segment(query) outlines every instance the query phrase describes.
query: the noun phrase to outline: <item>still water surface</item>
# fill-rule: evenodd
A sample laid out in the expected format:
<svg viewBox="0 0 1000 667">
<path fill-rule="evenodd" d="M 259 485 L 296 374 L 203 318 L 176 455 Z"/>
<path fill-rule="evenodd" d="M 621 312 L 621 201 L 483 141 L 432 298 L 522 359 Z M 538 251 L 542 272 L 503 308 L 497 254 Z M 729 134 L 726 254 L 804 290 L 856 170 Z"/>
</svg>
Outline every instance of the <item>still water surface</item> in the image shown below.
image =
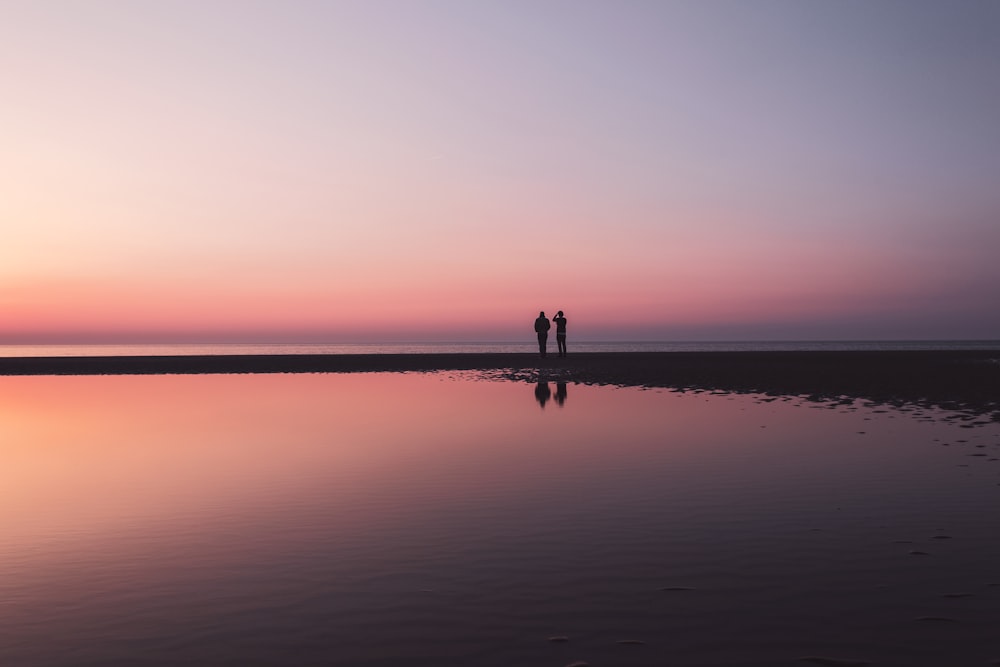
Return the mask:
<svg viewBox="0 0 1000 667">
<path fill-rule="evenodd" d="M 482 381 L 460 374 L 0 377 L 0 665 L 568 665 L 793 665 L 809 655 L 868 660 L 880 665 L 986 664 L 1000 654 L 1000 564 L 996 531 L 1000 514 L 1000 430 L 915 411 L 898 412 L 852 403 L 830 405 L 748 396 Z"/>
</svg>

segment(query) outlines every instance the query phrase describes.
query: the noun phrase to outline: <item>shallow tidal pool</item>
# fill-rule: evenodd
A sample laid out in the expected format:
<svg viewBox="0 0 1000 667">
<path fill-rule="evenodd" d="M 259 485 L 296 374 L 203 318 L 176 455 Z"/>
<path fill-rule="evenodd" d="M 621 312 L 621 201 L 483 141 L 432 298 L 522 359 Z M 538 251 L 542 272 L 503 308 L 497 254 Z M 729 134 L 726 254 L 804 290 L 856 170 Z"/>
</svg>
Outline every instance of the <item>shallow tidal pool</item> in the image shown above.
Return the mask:
<svg viewBox="0 0 1000 667">
<path fill-rule="evenodd" d="M 933 410 L 887 408 L 852 400 L 819 404 L 802 398 L 483 380 L 472 374 L 372 374 L 25 377 L 0 377 L 0 664 L 29 666 L 138 665 L 502 665 L 563 667 L 569 665 L 989 665 L 1000 656 L 1000 425 L 977 425 Z"/>
</svg>

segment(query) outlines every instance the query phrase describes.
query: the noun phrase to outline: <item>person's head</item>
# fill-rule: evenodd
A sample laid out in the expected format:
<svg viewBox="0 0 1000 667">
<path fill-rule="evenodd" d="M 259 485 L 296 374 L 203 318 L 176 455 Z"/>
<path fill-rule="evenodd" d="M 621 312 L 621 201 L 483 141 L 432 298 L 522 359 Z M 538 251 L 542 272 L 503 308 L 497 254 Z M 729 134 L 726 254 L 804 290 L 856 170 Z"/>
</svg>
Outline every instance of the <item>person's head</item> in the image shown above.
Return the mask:
<svg viewBox="0 0 1000 667">
<path fill-rule="evenodd" d="M 557 312 L 557 317 L 562 317 L 563 315 L 563 310 L 562 312 L 561 310 Z"/>
<path fill-rule="evenodd" d="M 540 311 L 539 317 L 545 317 L 545 315 L 544 311 Z"/>
</svg>

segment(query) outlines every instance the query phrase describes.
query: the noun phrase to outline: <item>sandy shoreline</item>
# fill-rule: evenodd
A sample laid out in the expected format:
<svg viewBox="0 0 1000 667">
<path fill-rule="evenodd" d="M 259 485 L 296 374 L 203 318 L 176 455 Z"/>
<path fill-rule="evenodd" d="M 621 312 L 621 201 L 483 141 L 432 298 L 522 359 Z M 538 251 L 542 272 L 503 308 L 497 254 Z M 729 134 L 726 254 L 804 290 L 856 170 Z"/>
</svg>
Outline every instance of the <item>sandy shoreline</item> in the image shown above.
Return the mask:
<svg viewBox="0 0 1000 667">
<path fill-rule="evenodd" d="M 0 375 L 60 375 L 412 372 L 473 370 L 521 380 L 545 379 L 598 384 L 735 391 L 829 398 L 843 396 L 899 403 L 915 403 L 969 410 L 1000 419 L 1000 349 L 967 351 L 714 352 L 664 352 L 578 353 L 562 359 L 551 355 L 543 360 L 532 354 L 475 353 L 459 354 L 262 355 L 0 358 Z"/>
</svg>

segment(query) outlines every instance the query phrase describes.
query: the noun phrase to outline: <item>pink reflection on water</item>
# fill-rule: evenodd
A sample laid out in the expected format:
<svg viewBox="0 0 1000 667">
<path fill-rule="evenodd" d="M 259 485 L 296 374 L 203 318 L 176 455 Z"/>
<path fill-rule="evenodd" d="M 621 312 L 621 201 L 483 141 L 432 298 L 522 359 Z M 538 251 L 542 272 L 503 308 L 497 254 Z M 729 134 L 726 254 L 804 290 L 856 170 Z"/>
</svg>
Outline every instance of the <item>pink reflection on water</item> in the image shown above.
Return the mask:
<svg viewBox="0 0 1000 667">
<path fill-rule="evenodd" d="M 85 637 L 144 638 L 174 659 L 204 658 L 203 648 L 170 654 L 176 635 L 216 632 L 245 639 L 263 635 L 280 655 L 306 627 L 319 652 L 355 641 L 352 665 L 378 654 L 382 634 L 419 626 L 419 636 L 397 636 L 399 656 L 436 655 L 457 626 L 495 653 L 497 664 L 530 664 L 495 641 L 511 633 L 525 641 L 566 631 L 564 618 L 579 618 L 578 632 L 659 632 L 656 602 L 638 603 L 633 596 L 671 583 L 731 591 L 711 614 L 672 619 L 693 638 L 709 638 L 721 613 L 746 647 L 762 640 L 756 621 L 726 616 L 745 606 L 770 604 L 791 623 L 805 623 L 811 599 L 898 577 L 889 532 L 906 537 L 950 525 L 985 505 L 995 487 L 984 457 L 966 472 L 934 439 L 955 439 L 955 426 L 903 415 L 754 397 L 567 386 L 561 407 L 554 399 L 539 410 L 536 384 L 475 381 L 443 375 L 363 374 L 0 378 L 0 526 L 0 597 L 12 602 L 22 649 L 0 646 L 0 657 L 23 658 L 58 650 L 46 638 L 62 636 L 72 652 Z M 452 596 L 436 617 L 402 594 L 425 589 Z M 281 608 L 274 625 L 247 626 L 227 620 Z M 823 613 L 860 613 L 851 599 L 842 599 Z M 968 447 L 993 445 L 994 433 L 977 433 Z M 984 563 L 971 555 L 962 572 L 979 573 Z M 981 529 L 971 518 L 964 526 L 966 541 Z M 781 592 L 789 580 L 804 594 Z M 817 539 L 849 533 L 852 541 Z M 94 647 L 93 660 L 109 657 Z"/>
<path fill-rule="evenodd" d="M 872 462 L 872 453 L 839 446 L 850 429 L 833 415 L 775 404 L 772 418 L 760 409 L 747 411 L 742 397 L 719 419 L 719 397 L 683 396 L 663 392 L 613 391 L 571 386 L 563 410 L 531 411 L 533 385 L 457 382 L 435 375 L 363 375 L 155 376 L 4 378 L 0 385 L 5 466 L 0 481 L 0 521 L 4 526 L 3 544 L 23 546 L 50 539 L 99 540 L 102 533 L 181 522 L 189 533 L 193 523 L 243 517 L 259 525 L 301 504 L 323 504 L 325 519 L 346 526 L 370 525 L 382 515 L 402 516 L 479 498 L 549 496 L 617 474 L 638 474 L 655 466 L 664 484 L 689 489 L 711 479 L 724 494 L 726 480 L 735 487 L 754 486 L 784 470 L 797 477 L 840 477 Z M 898 465 L 897 451 L 884 452 Z"/>
</svg>

